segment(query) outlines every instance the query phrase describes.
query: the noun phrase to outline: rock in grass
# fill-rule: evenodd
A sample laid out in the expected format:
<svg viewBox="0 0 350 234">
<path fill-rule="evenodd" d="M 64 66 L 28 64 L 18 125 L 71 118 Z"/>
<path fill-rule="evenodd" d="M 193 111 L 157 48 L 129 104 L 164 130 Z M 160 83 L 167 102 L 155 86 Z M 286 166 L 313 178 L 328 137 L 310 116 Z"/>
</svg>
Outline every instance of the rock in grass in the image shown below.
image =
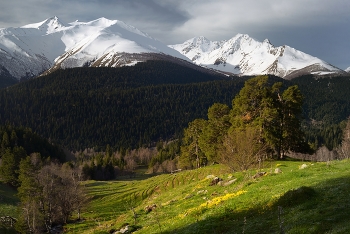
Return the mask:
<svg viewBox="0 0 350 234">
<path fill-rule="evenodd" d="M 234 183 L 237 179 L 237 178 L 234 179 L 224 183 L 223 186 L 228 186 Z"/>
<path fill-rule="evenodd" d="M 283 172 L 282 171 L 280 168 L 279 168 L 275 168 L 274 173 L 278 174 Z"/>
<path fill-rule="evenodd" d="M 152 204 L 154 205 L 149 205 L 144 208 L 145 212 L 148 213 L 154 210 L 157 206 L 156 204 Z"/>
<path fill-rule="evenodd" d="M 267 173 L 265 172 L 260 172 L 256 173 L 253 177 L 253 179 L 255 179 L 263 176 Z"/>
<path fill-rule="evenodd" d="M 224 180 L 218 177 L 216 177 L 211 181 L 210 186 L 216 185 L 221 181 L 222 181 Z"/>
</svg>

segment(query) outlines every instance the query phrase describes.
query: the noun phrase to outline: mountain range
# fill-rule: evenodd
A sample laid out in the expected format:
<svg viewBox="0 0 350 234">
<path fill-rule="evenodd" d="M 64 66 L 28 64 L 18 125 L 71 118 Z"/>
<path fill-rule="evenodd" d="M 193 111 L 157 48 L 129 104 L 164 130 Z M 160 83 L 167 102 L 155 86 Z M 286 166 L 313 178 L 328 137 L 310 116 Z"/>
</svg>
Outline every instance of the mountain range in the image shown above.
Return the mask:
<svg viewBox="0 0 350 234">
<path fill-rule="evenodd" d="M 140 61 L 144 61 L 153 58 L 152 54 L 163 55 L 168 55 L 185 60 L 189 60 L 186 57 L 155 39 L 133 27 L 128 25 L 121 21 L 102 18 L 89 22 L 73 22 L 67 25 L 61 22 L 57 17 L 53 17 L 38 23 L 30 24 L 17 28 L 10 28 L 0 29 L 0 65 L 1 73 L 9 73 L 16 79 L 26 78 L 36 76 L 44 72 L 45 73 L 61 68 L 67 68 L 87 66 L 97 67 L 101 66 L 110 67 L 115 67 L 123 65 L 132 65 Z"/>
<path fill-rule="evenodd" d="M 341 74 L 345 74 L 344 71 L 320 59 L 302 52 L 286 45 L 276 47 L 272 45 L 268 39 L 260 42 L 250 37 L 246 34 L 238 34 L 229 40 L 217 41 L 211 41 L 204 37 L 196 37 L 186 41 L 182 44 L 170 45 L 170 47 L 175 49 L 190 59 L 195 63 L 202 66 L 232 74 L 243 75 L 250 75 L 269 74 L 278 76 L 286 79 L 290 79 L 301 75 L 310 74 L 318 75 Z"/>
<path fill-rule="evenodd" d="M 345 74 L 346 72 L 322 60 L 297 50 L 286 45 L 277 47 L 273 46 L 267 39 L 262 42 L 257 41 L 245 34 L 239 34 L 229 40 L 217 41 L 211 41 L 203 37 L 195 37 L 181 44 L 168 46 L 136 28 L 118 20 L 112 20 L 101 18 L 88 22 L 81 22 L 77 21 L 67 24 L 63 23 L 55 16 L 44 21 L 15 28 L 13 27 L 0 29 L 0 77 L 9 77 L 17 81 L 24 78 L 29 78 L 48 73 L 61 68 L 86 67 L 116 67 L 130 65 L 149 60 L 170 60 L 189 64 L 191 61 L 195 64 L 227 74 L 244 75 L 272 74 L 286 79 L 305 74 L 327 75 L 332 74 Z M 350 67 L 346 70 L 350 72 Z"/>
</svg>

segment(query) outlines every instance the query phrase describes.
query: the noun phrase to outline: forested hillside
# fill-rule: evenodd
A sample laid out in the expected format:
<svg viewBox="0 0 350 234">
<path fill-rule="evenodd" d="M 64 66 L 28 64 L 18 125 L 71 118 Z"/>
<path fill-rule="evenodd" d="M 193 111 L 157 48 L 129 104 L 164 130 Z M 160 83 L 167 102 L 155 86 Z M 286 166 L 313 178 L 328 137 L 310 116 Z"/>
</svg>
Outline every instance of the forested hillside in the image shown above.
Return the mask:
<svg viewBox="0 0 350 234">
<path fill-rule="evenodd" d="M 328 77 L 316 78 L 310 75 L 309 75 L 296 78 L 291 82 L 298 85 L 304 97 L 304 103 L 303 107 L 304 115 L 304 124 L 307 140 L 313 143 L 317 146 L 326 145 L 330 150 L 340 144 L 342 137 L 342 129 L 345 125 L 344 121 L 350 116 L 350 76 Z"/>
<path fill-rule="evenodd" d="M 78 150 L 93 146 L 97 150 L 105 149 L 107 143 L 116 150 L 150 145 L 160 140 L 168 140 L 178 136 L 189 123 L 197 118 L 207 118 L 207 109 L 215 103 L 221 103 L 231 106 L 233 99 L 249 77 L 227 77 L 214 73 L 163 61 L 149 61 L 132 67 L 112 68 L 80 68 L 59 70 L 47 76 L 37 78 L 0 90 L 0 124 L 10 123 L 15 126 L 24 126 L 29 127 L 39 134 L 72 150 Z M 305 119 L 303 123 L 308 141 L 316 146 L 327 145 L 330 149 L 339 144 L 342 136 L 339 123 L 350 115 L 349 77 L 323 78 L 317 80 L 310 76 L 302 77 L 287 81 L 270 75 L 269 82 L 283 81 L 285 87 L 297 84 L 304 96 L 303 115 Z"/>
<path fill-rule="evenodd" d="M 235 93 L 239 91 L 243 84 L 242 79 L 227 80 L 225 76 L 211 74 L 167 62 L 155 61 L 150 61 L 133 67 L 113 68 L 81 68 L 58 71 L 48 76 L 30 80 L 8 88 L 0 92 L 0 119 L 1 123 L 9 122 L 15 125 L 29 126 L 38 133 L 71 149 L 83 149 L 87 147 L 104 147 L 109 144 L 117 149 L 121 147 L 132 148 L 155 141 L 172 137 L 176 134 L 180 133 L 187 123 L 197 117 L 204 117 L 209 106 L 216 102 L 230 103 Z"/>
</svg>

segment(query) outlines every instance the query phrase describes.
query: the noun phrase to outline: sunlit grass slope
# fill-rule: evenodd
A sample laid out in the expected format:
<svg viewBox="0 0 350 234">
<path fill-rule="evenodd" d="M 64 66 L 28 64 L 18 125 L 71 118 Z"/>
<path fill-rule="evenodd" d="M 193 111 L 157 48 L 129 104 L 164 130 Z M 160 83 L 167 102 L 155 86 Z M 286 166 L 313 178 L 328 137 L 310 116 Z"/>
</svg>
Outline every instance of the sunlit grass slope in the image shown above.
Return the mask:
<svg viewBox="0 0 350 234">
<path fill-rule="evenodd" d="M 216 165 L 175 174 L 165 174 L 146 179 L 105 182 L 90 181 L 85 185 L 92 199 L 90 204 L 82 214 L 83 221 L 67 224 L 66 229 L 67 233 L 112 233 L 129 224 L 129 230 L 138 230 L 134 233 L 285 233 L 350 233 L 350 161 L 336 161 L 328 163 L 317 163 L 284 161 L 282 162 L 272 162 L 261 170 L 267 173 L 263 176 L 255 179 L 251 178 L 258 171 L 251 171 L 243 173 L 230 173 L 228 169 L 221 165 Z M 212 179 L 208 179 L 209 174 L 223 178 L 223 184 L 236 179 L 235 183 L 225 186 L 217 185 L 209 186 Z M 145 207 L 157 206 L 151 211 L 145 211 Z M 275 173 L 276 167 L 280 168 L 283 173 Z M 300 166 L 305 163 L 307 167 L 301 170 Z"/>
</svg>

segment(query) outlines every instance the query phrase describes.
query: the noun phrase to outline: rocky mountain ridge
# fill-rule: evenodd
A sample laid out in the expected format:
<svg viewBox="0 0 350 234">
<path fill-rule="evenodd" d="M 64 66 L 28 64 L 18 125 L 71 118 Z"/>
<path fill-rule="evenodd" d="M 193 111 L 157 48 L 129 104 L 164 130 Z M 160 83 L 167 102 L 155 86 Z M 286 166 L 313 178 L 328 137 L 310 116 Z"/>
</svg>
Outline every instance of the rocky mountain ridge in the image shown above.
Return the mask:
<svg viewBox="0 0 350 234">
<path fill-rule="evenodd" d="M 344 74 L 344 71 L 320 59 L 297 50 L 286 45 L 275 47 L 267 38 L 262 42 L 257 41 L 246 34 L 238 34 L 229 40 L 217 41 L 211 41 L 202 36 L 190 39 L 181 44 L 171 45 L 168 46 L 175 49 L 187 57 L 195 63 L 202 66 L 232 74 L 241 75 L 249 75 L 270 74 L 282 77 L 286 79 L 305 74 L 325 75 L 332 74 Z"/>
</svg>

